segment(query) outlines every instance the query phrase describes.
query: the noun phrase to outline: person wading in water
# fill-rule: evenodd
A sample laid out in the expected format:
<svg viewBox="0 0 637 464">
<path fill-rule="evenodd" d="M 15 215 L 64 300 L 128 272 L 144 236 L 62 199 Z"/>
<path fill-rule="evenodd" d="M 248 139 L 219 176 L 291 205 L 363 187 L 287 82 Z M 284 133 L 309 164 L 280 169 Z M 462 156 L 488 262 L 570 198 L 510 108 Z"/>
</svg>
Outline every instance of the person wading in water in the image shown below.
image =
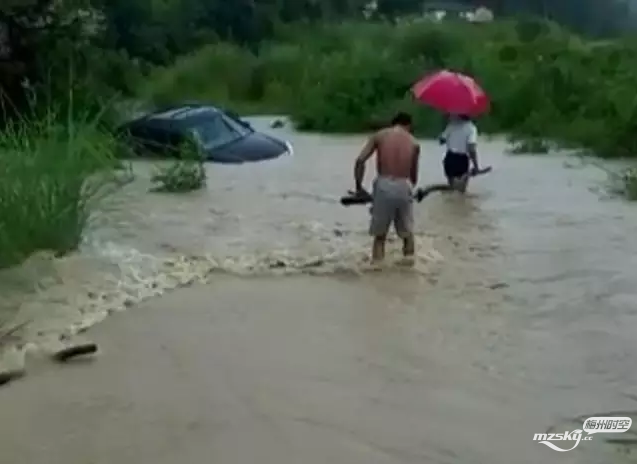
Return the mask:
<svg viewBox="0 0 637 464">
<path fill-rule="evenodd" d="M 393 222 L 397 234 L 403 241 L 403 255 L 407 258 L 413 258 L 415 252 L 413 208 L 413 188 L 417 185 L 420 148 L 412 133 L 412 119 L 409 114 L 401 112 L 394 117 L 390 127 L 382 129 L 370 137 L 355 162 L 354 175 L 356 195 L 365 195 L 366 193 L 362 186 L 365 172 L 365 163 L 376 153 L 377 176 L 373 184 L 371 219 L 369 230 L 370 235 L 374 237 L 372 251 L 372 261 L 376 263 L 381 262 L 385 255 L 385 245 L 390 226 Z"/>
<path fill-rule="evenodd" d="M 471 173 L 470 168 L 470 161 L 474 173 L 479 171 L 477 152 L 477 140 L 478 132 L 475 125 L 468 116 L 461 115 L 457 116 L 452 115 L 446 128 L 440 137 L 440 143 L 446 145 L 447 151 L 443 163 L 444 171 L 448 181 L 449 186 L 454 190 L 465 193 Z"/>
</svg>

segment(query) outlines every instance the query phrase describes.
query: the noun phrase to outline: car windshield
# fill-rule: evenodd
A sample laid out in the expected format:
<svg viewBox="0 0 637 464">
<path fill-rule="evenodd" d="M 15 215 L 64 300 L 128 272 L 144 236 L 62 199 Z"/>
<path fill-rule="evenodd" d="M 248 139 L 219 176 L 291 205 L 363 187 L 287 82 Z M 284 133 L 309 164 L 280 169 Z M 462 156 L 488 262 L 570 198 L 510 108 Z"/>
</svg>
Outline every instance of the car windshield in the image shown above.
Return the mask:
<svg viewBox="0 0 637 464">
<path fill-rule="evenodd" d="M 252 132 L 251 128 L 246 127 L 223 114 L 217 114 L 200 121 L 190 129 L 195 138 L 200 144 L 206 148 L 214 148 L 235 141 L 244 137 Z"/>
</svg>

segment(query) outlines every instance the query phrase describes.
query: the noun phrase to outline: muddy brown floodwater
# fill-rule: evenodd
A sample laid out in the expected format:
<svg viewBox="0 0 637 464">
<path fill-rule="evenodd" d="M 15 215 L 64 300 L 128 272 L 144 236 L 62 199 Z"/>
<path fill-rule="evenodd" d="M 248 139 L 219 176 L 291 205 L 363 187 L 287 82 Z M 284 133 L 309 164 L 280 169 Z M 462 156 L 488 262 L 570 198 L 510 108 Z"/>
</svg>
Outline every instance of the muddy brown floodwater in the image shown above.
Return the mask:
<svg viewBox="0 0 637 464">
<path fill-rule="evenodd" d="M 379 272 L 368 267 L 367 207 L 340 207 L 337 199 L 352 183 L 352 162 L 363 138 L 297 134 L 287 129 L 267 129 L 270 118 L 257 118 L 254 125 L 289 139 L 296 149 L 293 157 L 245 166 L 210 166 L 207 190 L 180 196 L 148 194 L 150 164 L 135 165 L 139 179 L 102 206 L 81 253 L 58 261 L 38 255 L 20 268 L 2 274 L 3 313 L 29 323 L 21 337 L 32 345 L 28 377 L 0 390 L 0 462 L 10 464 L 154 464 L 343 463 L 430 463 L 479 464 L 567 463 L 620 464 L 637 461 L 632 445 L 636 424 L 619 445 L 598 434 L 569 452 L 559 453 L 533 441 L 533 433 L 582 429 L 580 416 L 620 414 L 637 418 L 637 340 L 637 216 L 632 205 L 601 197 L 597 189 L 606 174 L 566 156 L 506 156 L 504 140 L 485 140 L 481 145 L 482 163 L 495 165 L 494 173 L 473 181 L 470 198 L 436 193 L 417 207 L 418 259 L 413 269 L 398 265 L 399 243 L 392 242 L 388 266 Z M 38 359 L 37 351 L 61 333 L 81 331 L 115 312 L 121 312 L 87 333 L 103 350 L 95 362 L 55 367 Z M 423 141 L 422 175 L 427 182 L 441 180 L 440 147 Z"/>
</svg>

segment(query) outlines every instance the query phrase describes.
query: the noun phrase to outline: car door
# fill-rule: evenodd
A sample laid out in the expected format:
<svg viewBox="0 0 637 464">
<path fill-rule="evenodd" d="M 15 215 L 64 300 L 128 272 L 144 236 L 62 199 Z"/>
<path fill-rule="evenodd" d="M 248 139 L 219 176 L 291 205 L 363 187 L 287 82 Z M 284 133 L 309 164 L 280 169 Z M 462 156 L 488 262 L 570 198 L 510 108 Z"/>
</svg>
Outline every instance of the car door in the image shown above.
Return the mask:
<svg viewBox="0 0 637 464">
<path fill-rule="evenodd" d="M 165 143 L 165 154 L 170 157 L 181 158 L 183 153 L 181 152 L 185 149 L 185 145 L 187 141 L 186 137 L 178 131 L 174 130 L 170 130 L 165 133 L 166 138 Z"/>
<path fill-rule="evenodd" d="M 138 156 L 165 156 L 171 152 L 171 143 L 173 140 L 169 131 L 161 127 L 157 127 L 150 125 L 141 125 L 141 124 L 131 128 L 130 133 L 133 149 Z"/>
<path fill-rule="evenodd" d="M 158 136 L 151 126 L 140 124 L 134 124 L 128 128 L 129 142 L 134 153 L 139 156 L 147 156 L 150 154 L 156 153 L 158 149 Z"/>
<path fill-rule="evenodd" d="M 146 127 L 143 140 L 144 149 L 151 154 L 157 156 L 164 156 L 169 148 L 170 137 L 167 131 L 162 128 L 154 127 Z"/>
</svg>

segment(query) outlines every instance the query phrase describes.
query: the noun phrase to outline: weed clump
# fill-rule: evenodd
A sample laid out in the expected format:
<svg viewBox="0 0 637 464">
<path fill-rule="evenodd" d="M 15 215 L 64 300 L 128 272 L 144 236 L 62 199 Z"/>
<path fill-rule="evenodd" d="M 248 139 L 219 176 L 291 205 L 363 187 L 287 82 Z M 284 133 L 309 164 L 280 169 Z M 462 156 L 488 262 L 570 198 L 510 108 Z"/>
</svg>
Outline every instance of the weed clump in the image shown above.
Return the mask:
<svg viewBox="0 0 637 464">
<path fill-rule="evenodd" d="M 151 191 L 165 193 L 182 193 L 194 191 L 204 188 L 206 186 L 207 176 L 204 163 L 204 158 L 192 144 L 187 143 L 178 149 L 180 159 L 165 167 L 158 167 L 155 173 L 150 180 L 155 184 Z"/>
<path fill-rule="evenodd" d="M 632 201 L 637 201 L 637 167 L 629 167 L 618 171 L 607 172 L 609 179 L 609 189 L 612 194 L 620 196 Z"/>
<path fill-rule="evenodd" d="M 112 134 L 101 128 L 97 120 L 90 120 L 70 114 L 65 118 L 51 110 L 40 118 L 23 118 L 9 124 L 5 131 L 0 132 L 0 198 L 0 268 L 16 265 L 37 251 L 51 251 L 60 256 L 76 249 L 80 243 L 96 202 L 112 191 L 112 187 L 118 185 L 116 172 L 117 162 L 115 158 L 116 140 Z"/>
</svg>

